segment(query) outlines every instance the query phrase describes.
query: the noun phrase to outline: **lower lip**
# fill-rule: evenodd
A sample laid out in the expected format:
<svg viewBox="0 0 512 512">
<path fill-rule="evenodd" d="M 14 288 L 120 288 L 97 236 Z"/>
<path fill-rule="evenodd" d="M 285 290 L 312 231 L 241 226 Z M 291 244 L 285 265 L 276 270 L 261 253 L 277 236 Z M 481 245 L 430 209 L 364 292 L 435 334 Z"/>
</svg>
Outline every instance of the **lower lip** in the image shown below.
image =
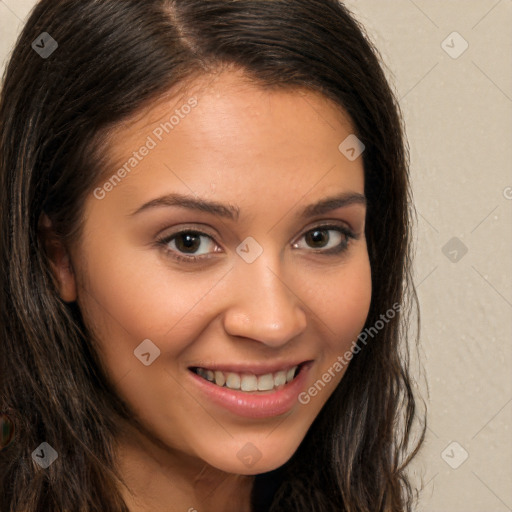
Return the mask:
<svg viewBox="0 0 512 512">
<path fill-rule="evenodd" d="M 249 418 L 268 418 L 277 416 L 287 413 L 298 401 L 298 396 L 303 389 L 306 381 L 308 372 L 313 362 L 308 362 L 302 366 L 298 375 L 291 381 L 278 390 L 263 392 L 245 392 L 218 386 L 203 378 L 190 370 L 187 371 L 201 391 L 209 400 L 236 415 Z"/>
</svg>

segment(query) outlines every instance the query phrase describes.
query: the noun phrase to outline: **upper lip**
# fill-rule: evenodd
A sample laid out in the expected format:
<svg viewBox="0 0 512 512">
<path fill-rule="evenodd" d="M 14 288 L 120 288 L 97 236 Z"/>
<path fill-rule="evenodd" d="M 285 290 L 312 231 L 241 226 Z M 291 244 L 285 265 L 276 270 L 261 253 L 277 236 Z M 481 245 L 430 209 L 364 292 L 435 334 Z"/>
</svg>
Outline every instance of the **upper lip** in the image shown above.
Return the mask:
<svg viewBox="0 0 512 512">
<path fill-rule="evenodd" d="M 202 368 L 214 371 L 230 372 L 235 373 L 245 374 L 263 375 L 280 371 L 285 371 L 293 367 L 308 363 L 313 360 L 301 359 L 300 361 L 268 362 L 244 363 L 222 364 L 203 362 L 189 366 L 190 369 L 195 368 Z"/>
</svg>

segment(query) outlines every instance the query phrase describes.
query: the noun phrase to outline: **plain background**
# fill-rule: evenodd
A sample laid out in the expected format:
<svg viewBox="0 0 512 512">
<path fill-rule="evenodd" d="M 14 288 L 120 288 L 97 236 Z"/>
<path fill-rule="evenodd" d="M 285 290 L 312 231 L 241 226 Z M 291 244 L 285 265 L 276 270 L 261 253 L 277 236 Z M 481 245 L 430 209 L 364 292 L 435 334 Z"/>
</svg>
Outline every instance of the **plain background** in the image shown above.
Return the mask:
<svg viewBox="0 0 512 512">
<path fill-rule="evenodd" d="M 388 76 L 399 99 L 404 116 L 410 148 L 413 192 L 419 222 L 415 225 L 415 280 L 421 305 L 421 353 L 425 385 L 418 374 L 419 387 L 428 405 L 428 432 L 426 444 L 411 470 L 426 483 L 418 509 L 427 512 L 512 512 L 512 433 L 510 429 L 512 413 L 512 228 L 512 0 L 350 0 L 345 3 L 363 24 L 382 55 Z M 0 0 L 0 64 L 2 72 L 15 40 L 30 10 L 35 4 L 35 0 Z M 424 394 L 428 383 L 429 395 Z"/>
</svg>

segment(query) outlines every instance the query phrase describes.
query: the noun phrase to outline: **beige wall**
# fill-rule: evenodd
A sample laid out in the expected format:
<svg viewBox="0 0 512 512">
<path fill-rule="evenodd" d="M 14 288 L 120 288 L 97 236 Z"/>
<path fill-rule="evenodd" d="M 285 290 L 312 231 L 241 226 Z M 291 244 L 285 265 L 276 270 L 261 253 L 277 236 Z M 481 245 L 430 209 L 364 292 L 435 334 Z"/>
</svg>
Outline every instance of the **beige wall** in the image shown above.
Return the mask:
<svg viewBox="0 0 512 512">
<path fill-rule="evenodd" d="M 512 136 L 512 1 L 508 0 L 385 0 L 349 0 L 348 4 L 366 26 L 395 78 L 395 84 L 406 121 L 410 146 L 414 197 L 418 213 L 416 279 L 422 312 L 421 340 L 428 383 L 430 389 L 427 444 L 418 465 L 424 472 L 425 489 L 419 509 L 430 512 L 512 512 L 512 433 L 510 428 L 512 413 Z M 453 32 L 458 32 L 468 44 L 467 51 L 456 57 L 466 44 L 457 36 L 449 37 L 447 50 L 453 54 L 453 59 L 442 47 L 442 42 Z M 457 467 L 464 457 L 464 449 L 469 457 Z M 465 245 L 467 253 L 461 257 Z"/>
<path fill-rule="evenodd" d="M 421 345 L 428 386 L 429 428 L 426 445 L 415 466 L 415 474 L 422 474 L 426 486 L 418 509 L 427 512 L 512 512 L 512 433 L 510 428 L 512 413 L 512 257 L 512 0 L 349 0 L 347 4 L 367 28 L 387 64 L 405 116 L 410 146 L 415 203 L 418 213 L 415 274 L 422 311 Z M 31 0 L 0 0 L 0 61 L 3 65 L 26 16 L 35 2 Z"/>
</svg>

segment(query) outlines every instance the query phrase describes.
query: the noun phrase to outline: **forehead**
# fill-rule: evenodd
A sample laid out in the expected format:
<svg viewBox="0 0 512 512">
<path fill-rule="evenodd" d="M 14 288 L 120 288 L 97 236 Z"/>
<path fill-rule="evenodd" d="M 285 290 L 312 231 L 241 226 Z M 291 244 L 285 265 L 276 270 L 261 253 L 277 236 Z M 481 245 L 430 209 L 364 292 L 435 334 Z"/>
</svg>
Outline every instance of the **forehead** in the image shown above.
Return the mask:
<svg viewBox="0 0 512 512">
<path fill-rule="evenodd" d="M 119 164 L 151 134 L 159 146 L 165 146 L 169 139 L 182 143 L 184 138 L 189 142 L 184 148 L 207 144 L 212 149 L 229 146 L 234 149 L 258 150 L 258 143 L 265 141 L 266 151 L 285 152 L 287 146 L 279 146 L 284 142 L 296 141 L 311 147 L 315 146 L 320 150 L 322 146 L 332 145 L 332 136 L 337 140 L 340 135 L 354 133 L 353 123 L 341 106 L 317 92 L 301 88 L 264 88 L 252 81 L 241 71 L 230 70 L 215 74 L 199 76 L 175 89 L 169 91 L 141 109 L 130 118 L 110 132 L 107 147 L 112 163 Z M 197 102 L 197 106 L 190 108 L 191 101 Z M 331 137 L 325 137 L 330 130 Z"/>
<path fill-rule="evenodd" d="M 345 189 L 363 192 L 364 176 L 361 159 L 351 162 L 340 153 L 339 144 L 354 132 L 351 120 L 337 104 L 320 94 L 306 89 L 264 89 L 237 72 L 224 72 L 217 75 L 198 78 L 178 91 L 171 91 L 142 109 L 128 121 L 119 126 L 111 134 L 107 147 L 110 163 L 107 176 L 124 166 L 129 175 L 117 189 L 126 191 L 135 200 L 142 200 L 143 188 L 149 195 L 161 192 L 166 186 L 182 188 L 184 192 L 211 195 L 214 186 L 219 194 L 225 193 L 232 199 L 234 194 L 273 194 L 277 197 L 285 189 L 290 196 L 302 195 L 311 187 L 326 191 L 339 183 L 338 191 Z M 151 146 L 151 151 L 144 150 L 143 158 L 134 154 L 146 146 Z"/>
</svg>

